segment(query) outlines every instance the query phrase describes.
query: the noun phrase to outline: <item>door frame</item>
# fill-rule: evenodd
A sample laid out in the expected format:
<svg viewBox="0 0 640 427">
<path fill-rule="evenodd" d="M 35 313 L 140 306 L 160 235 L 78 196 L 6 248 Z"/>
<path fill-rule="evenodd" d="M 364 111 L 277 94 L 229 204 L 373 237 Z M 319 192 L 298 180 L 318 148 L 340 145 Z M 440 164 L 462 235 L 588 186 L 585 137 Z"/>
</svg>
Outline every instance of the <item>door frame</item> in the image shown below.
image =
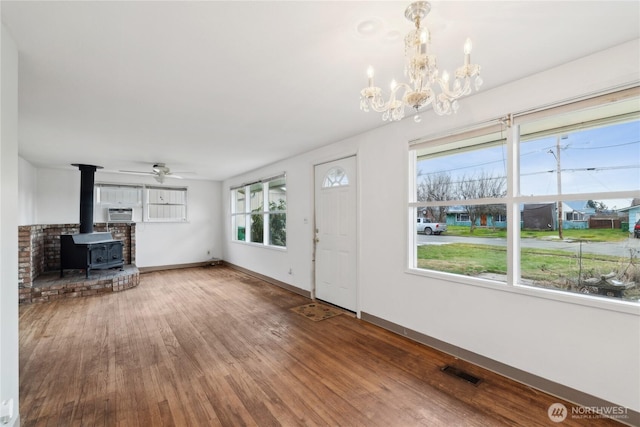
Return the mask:
<svg viewBox="0 0 640 427">
<path fill-rule="evenodd" d="M 361 263 L 360 238 L 360 228 L 361 221 L 360 214 L 361 210 L 360 189 L 360 180 L 361 176 L 360 169 L 360 159 L 357 151 L 355 152 L 346 154 L 317 161 L 313 163 L 312 168 L 313 198 L 312 196 L 313 216 L 312 241 L 312 268 L 311 299 L 316 300 L 316 240 L 317 217 L 316 194 L 316 167 L 324 164 L 342 160 L 353 157 L 355 158 L 356 170 L 355 172 L 357 180 L 355 195 L 356 201 L 355 215 L 356 225 L 355 235 L 356 243 L 355 259 L 356 269 L 356 306 L 355 313 L 357 318 L 361 319 L 361 306 L 360 267 Z"/>
</svg>

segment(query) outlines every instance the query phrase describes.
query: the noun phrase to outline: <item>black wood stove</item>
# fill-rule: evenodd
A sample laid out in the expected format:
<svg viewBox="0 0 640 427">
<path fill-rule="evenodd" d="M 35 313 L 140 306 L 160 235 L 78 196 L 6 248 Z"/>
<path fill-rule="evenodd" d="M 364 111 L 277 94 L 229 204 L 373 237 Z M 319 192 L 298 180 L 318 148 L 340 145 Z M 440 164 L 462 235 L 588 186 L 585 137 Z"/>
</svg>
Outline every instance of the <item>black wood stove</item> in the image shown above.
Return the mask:
<svg viewBox="0 0 640 427">
<path fill-rule="evenodd" d="M 87 279 L 92 269 L 124 268 L 123 242 L 119 240 L 114 240 L 110 232 L 93 232 L 93 209 L 94 175 L 99 166 L 75 164 L 81 172 L 80 207 L 80 234 L 66 235 L 60 235 L 60 244 L 61 248 L 60 257 L 61 264 L 60 269 L 60 276 L 63 277 L 64 269 L 85 269 Z"/>
</svg>

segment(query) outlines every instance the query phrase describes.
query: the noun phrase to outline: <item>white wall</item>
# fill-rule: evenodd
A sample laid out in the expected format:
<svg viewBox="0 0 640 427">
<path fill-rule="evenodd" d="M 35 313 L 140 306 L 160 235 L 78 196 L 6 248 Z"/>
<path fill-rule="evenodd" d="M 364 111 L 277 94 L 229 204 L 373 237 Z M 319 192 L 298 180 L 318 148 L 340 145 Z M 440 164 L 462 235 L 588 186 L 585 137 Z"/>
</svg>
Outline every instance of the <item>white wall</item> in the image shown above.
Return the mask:
<svg viewBox="0 0 640 427">
<path fill-rule="evenodd" d="M 18 211 L 19 215 L 18 222 L 19 225 L 29 225 L 36 224 L 36 202 L 37 180 L 37 170 L 30 163 L 19 157 L 18 161 L 19 166 L 18 170 L 19 174 L 18 181 Z"/>
<path fill-rule="evenodd" d="M 1 31 L 1 59 L 0 170 L 0 402 L 13 399 L 13 416 L 6 425 L 10 427 L 19 424 L 18 407 L 19 388 L 18 369 L 18 256 L 17 252 L 18 238 L 18 209 L 16 205 L 18 198 L 18 81 L 18 53 L 15 43 L 3 25 Z"/>
<path fill-rule="evenodd" d="M 223 257 L 222 234 L 222 219 L 220 214 L 221 198 L 221 183 L 201 180 L 176 180 L 168 179 L 165 185 L 188 187 L 188 223 L 160 223 L 138 222 L 136 228 L 136 266 L 141 267 L 166 266 L 201 262 L 211 259 Z M 68 170 L 36 168 L 36 203 L 37 209 L 36 224 L 79 223 L 80 171 L 73 169 Z M 96 171 L 95 182 L 159 185 L 150 177 L 110 173 Z M 98 221 L 104 221 L 102 212 L 95 211 L 95 216 Z"/>
<path fill-rule="evenodd" d="M 313 165 L 354 153 L 358 154 L 359 194 L 359 310 L 488 358 L 597 397 L 640 411 L 640 310 L 633 306 L 625 312 L 578 304 L 580 298 L 548 299 L 535 289 L 528 292 L 504 291 L 505 286 L 481 287 L 410 274 L 406 271 L 408 162 L 407 141 L 482 122 L 487 120 L 612 88 L 625 83 L 637 83 L 640 75 L 640 39 L 494 90 L 479 93 L 461 101 L 461 111 L 455 116 L 441 117 L 426 113 L 419 125 L 410 118 L 226 181 L 223 186 L 223 200 L 225 219 L 225 260 L 305 290 L 312 290 L 313 210 Z M 231 241 L 229 187 L 282 171 L 287 173 L 288 203 L 287 251 L 277 251 Z M 291 267 L 294 275 L 286 274 Z"/>
</svg>

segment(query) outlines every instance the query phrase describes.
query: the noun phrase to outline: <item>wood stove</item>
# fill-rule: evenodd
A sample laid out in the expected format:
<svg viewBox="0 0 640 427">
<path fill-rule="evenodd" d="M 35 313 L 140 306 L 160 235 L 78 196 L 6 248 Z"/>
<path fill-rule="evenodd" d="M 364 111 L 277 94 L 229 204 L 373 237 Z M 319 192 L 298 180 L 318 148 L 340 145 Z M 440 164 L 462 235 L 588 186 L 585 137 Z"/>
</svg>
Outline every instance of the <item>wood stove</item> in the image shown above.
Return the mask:
<svg viewBox="0 0 640 427">
<path fill-rule="evenodd" d="M 85 269 L 87 279 L 92 269 L 105 269 L 118 267 L 123 270 L 124 264 L 123 241 L 115 240 L 110 232 L 93 232 L 94 175 L 99 166 L 80 164 L 73 164 L 81 170 L 80 210 L 80 234 L 66 234 L 60 236 L 60 245 L 61 249 L 60 256 L 60 277 L 63 277 L 64 269 Z"/>
</svg>

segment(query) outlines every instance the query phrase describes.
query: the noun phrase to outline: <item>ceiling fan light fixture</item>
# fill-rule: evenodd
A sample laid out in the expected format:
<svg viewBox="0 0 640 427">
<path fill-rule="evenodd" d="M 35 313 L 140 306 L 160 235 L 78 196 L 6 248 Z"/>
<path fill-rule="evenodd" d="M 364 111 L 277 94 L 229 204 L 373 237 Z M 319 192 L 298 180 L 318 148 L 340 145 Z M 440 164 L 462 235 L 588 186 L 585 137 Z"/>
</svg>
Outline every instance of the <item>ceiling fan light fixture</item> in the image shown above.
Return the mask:
<svg viewBox="0 0 640 427">
<path fill-rule="evenodd" d="M 164 164 L 166 163 L 158 163 L 154 164 L 152 169 L 155 173 L 162 174 L 167 174 L 170 172 L 169 168 Z"/>
<path fill-rule="evenodd" d="M 420 109 L 431 104 L 435 112 L 439 115 L 446 115 L 457 112 L 458 106 L 457 99 L 472 92 L 471 78 L 475 77 L 474 86 L 477 91 L 483 82 L 480 76 L 480 66 L 471 62 L 471 54 L 472 44 L 469 38 L 465 41 L 463 50 L 464 54 L 464 64 L 455 70 L 455 79 L 451 88 L 449 80 L 449 75 L 445 70 L 441 75 L 438 69 L 436 56 L 430 52 L 431 38 L 428 29 L 421 26 L 423 20 L 431 10 L 431 4 L 426 1 L 418 1 L 410 4 L 405 11 L 405 17 L 415 25 L 415 29 L 411 30 L 405 37 L 405 55 L 406 61 L 404 71 L 410 83 L 392 83 L 391 92 L 386 101 L 383 97 L 382 89 L 375 86 L 373 81 L 374 71 L 371 66 L 367 69 L 368 86 L 361 90 L 360 109 L 366 112 L 370 110 L 382 113 L 382 119 L 386 121 L 401 120 L 405 115 L 405 107 L 413 108 L 416 113 L 415 121 L 420 122 L 418 115 Z M 441 93 L 435 93 L 438 86 Z"/>
<path fill-rule="evenodd" d="M 142 171 L 120 170 L 120 172 L 125 173 L 140 175 L 152 175 L 157 182 L 164 183 L 166 177 L 179 179 L 183 179 L 183 177 L 178 175 L 174 172 L 172 172 L 168 166 L 164 163 L 154 163 L 152 166 L 151 171 L 146 172 Z M 192 173 L 190 172 L 181 172 L 184 173 Z"/>
</svg>

